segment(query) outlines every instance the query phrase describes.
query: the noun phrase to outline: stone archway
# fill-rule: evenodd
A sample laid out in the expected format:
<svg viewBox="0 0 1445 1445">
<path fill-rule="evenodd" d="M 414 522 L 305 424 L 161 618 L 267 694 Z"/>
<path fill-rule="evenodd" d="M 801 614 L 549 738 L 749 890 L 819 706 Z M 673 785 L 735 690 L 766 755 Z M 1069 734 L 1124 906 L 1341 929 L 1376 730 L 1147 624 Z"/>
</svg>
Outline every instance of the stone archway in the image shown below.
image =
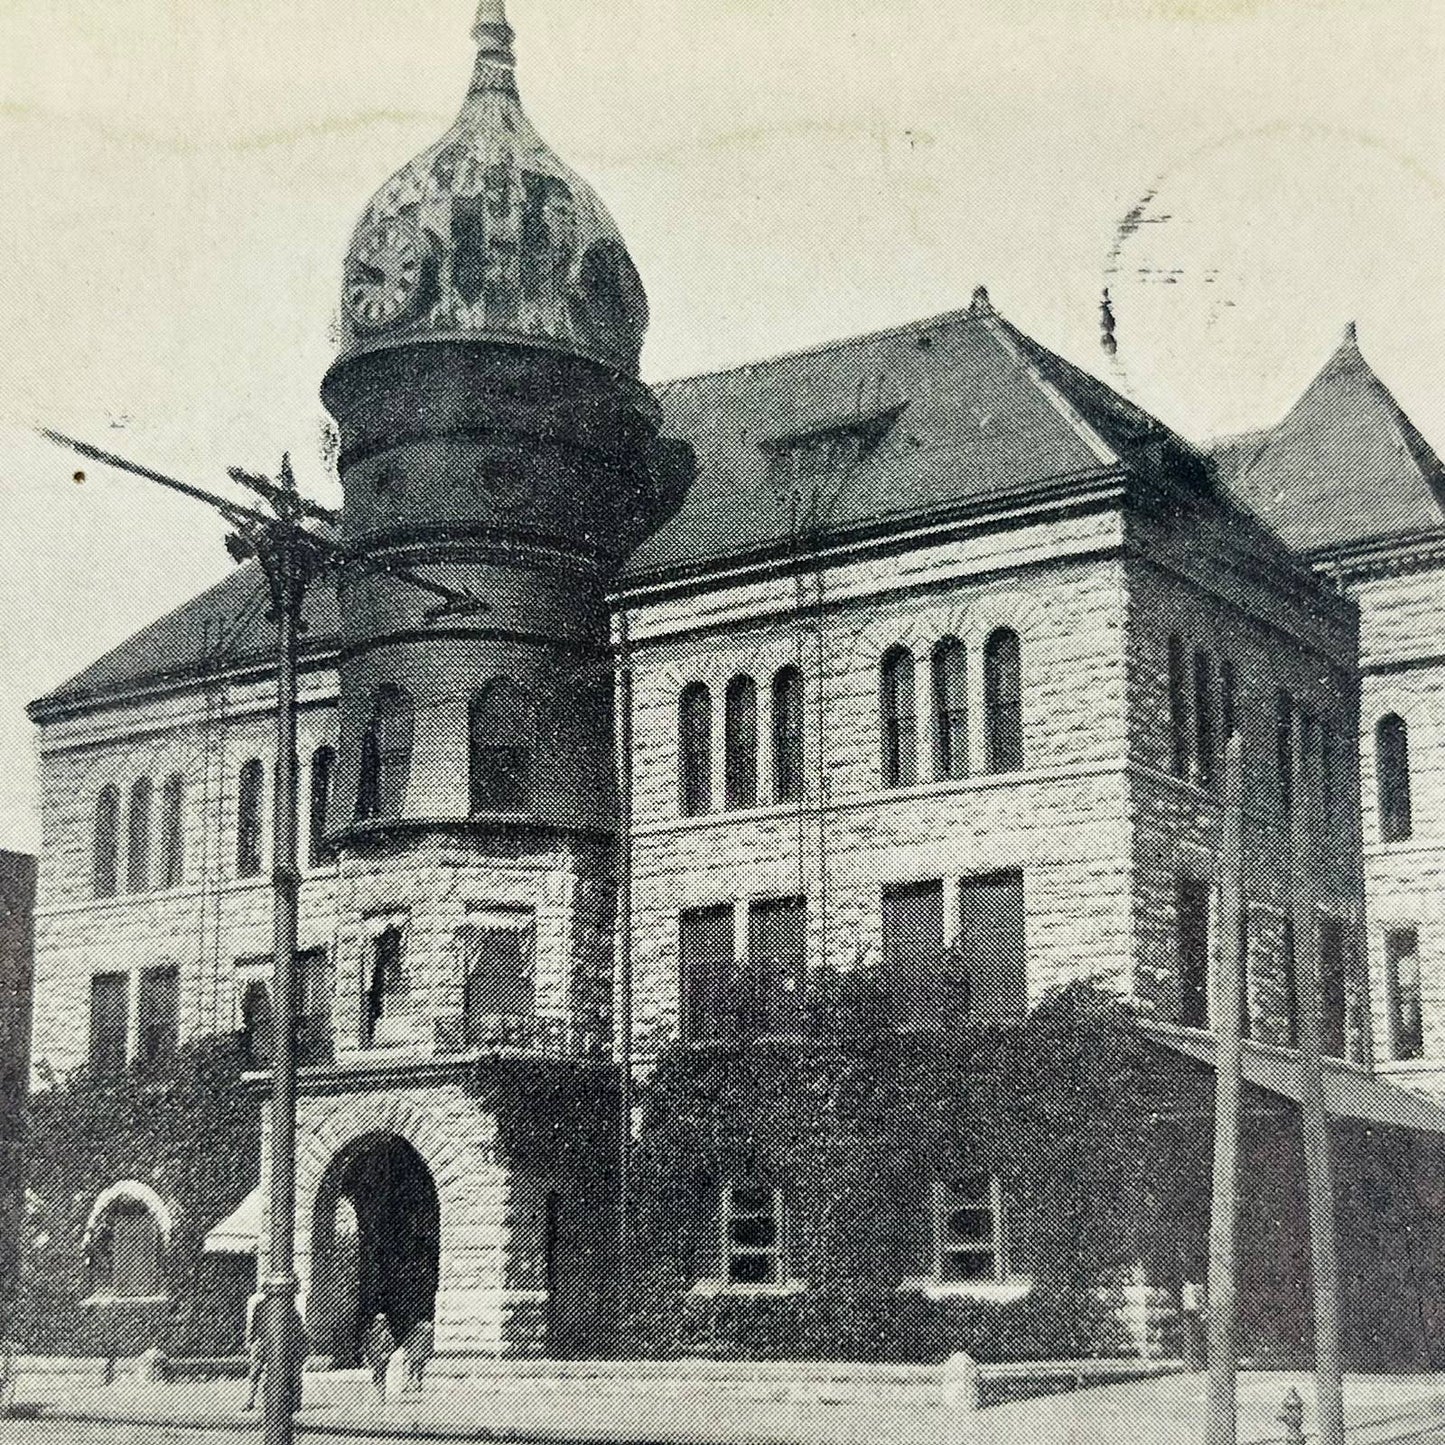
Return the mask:
<svg viewBox="0 0 1445 1445">
<path fill-rule="evenodd" d="M 379 1131 L 355 1140 L 333 1158 L 317 1189 L 312 1225 L 312 1259 L 309 1316 L 315 1347 L 337 1365 L 356 1364 L 361 1334 L 377 1313 L 385 1315 L 395 1338 L 401 1342 L 421 1320 L 434 1321 L 440 1271 L 440 1207 L 437 1185 L 425 1160 L 413 1145 L 397 1134 Z"/>
</svg>

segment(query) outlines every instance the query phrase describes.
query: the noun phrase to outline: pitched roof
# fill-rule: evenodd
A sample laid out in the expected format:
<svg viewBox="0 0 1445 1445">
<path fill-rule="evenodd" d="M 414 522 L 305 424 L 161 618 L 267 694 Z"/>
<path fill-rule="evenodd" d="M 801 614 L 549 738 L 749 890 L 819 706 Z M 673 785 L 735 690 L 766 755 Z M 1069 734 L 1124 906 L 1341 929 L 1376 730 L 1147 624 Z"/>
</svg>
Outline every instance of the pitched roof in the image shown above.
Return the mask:
<svg viewBox="0 0 1445 1445">
<path fill-rule="evenodd" d="M 634 555 L 627 572 L 634 577 L 788 549 L 799 520 L 820 538 L 901 524 L 1052 483 L 1113 472 L 1159 448 L 1193 458 L 1193 449 L 1146 412 L 1020 332 L 995 312 L 981 287 L 966 310 L 796 354 L 671 383 L 660 389 L 665 434 L 693 444 L 698 472 L 680 508 Z M 206 592 L 132 637 L 30 707 L 37 719 L 99 702 L 140 685 L 158 685 L 265 661 L 274 643 L 263 576 L 252 561 Z M 313 582 L 307 599 L 305 644 L 318 653 L 334 646 L 340 630 L 333 578 Z M 800 501 L 808 516 L 793 518 Z"/>
<path fill-rule="evenodd" d="M 661 390 L 665 434 L 690 441 L 697 456 L 697 474 L 679 510 L 636 551 L 626 570 L 632 578 L 782 549 L 794 532 L 794 510 L 801 506 L 819 538 L 901 522 L 1052 482 L 1118 468 L 1155 443 L 1192 456 L 1192 449 L 1149 414 L 1026 336 L 994 311 L 981 287 L 969 309 L 794 355 L 674 382 Z"/>
<path fill-rule="evenodd" d="M 1352 323 L 1334 354 L 1276 428 L 1219 442 L 1212 450 L 1221 482 L 1294 549 L 1306 550 L 1441 526 L 1445 521 L 1445 467 L 1364 358 Z"/>
<path fill-rule="evenodd" d="M 253 662 L 260 664 L 272 655 L 275 645 L 275 630 L 269 619 L 269 588 L 259 563 L 253 560 L 236 567 L 224 580 L 137 633 L 29 707 L 34 717 L 100 700 L 142 683 L 162 685 L 218 670 L 230 670 Z M 309 649 L 328 646 L 340 634 L 335 581 L 327 574 L 309 587 L 304 612 L 303 646 Z"/>
</svg>

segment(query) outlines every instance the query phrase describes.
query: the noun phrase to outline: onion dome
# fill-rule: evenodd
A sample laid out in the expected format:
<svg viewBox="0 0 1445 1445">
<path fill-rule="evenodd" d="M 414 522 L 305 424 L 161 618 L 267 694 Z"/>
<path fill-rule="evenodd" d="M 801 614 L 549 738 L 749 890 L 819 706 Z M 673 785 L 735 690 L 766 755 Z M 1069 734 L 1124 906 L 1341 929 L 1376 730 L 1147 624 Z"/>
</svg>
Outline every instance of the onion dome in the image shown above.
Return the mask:
<svg viewBox="0 0 1445 1445">
<path fill-rule="evenodd" d="M 647 296 L 615 222 L 590 187 L 561 161 L 540 138 L 522 108 L 515 80 L 515 58 L 503 0 L 482 0 L 473 32 L 479 49 L 472 79 L 458 119 L 437 142 L 394 175 L 372 199 L 354 231 L 346 262 L 341 314 L 343 356 L 422 339 L 518 341 L 574 352 L 635 376 L 648 319 Z"/>
</svg>

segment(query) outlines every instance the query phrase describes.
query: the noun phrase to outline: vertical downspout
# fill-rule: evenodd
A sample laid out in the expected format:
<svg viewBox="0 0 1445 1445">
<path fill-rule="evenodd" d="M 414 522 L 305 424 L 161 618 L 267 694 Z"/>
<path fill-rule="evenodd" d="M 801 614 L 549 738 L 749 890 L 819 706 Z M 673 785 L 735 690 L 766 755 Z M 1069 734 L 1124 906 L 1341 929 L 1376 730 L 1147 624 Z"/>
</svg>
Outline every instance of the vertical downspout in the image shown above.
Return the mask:
<svg viewBox="0 0 1445 1445">
<path fill-rule="evenodd" d="M 630 1204 L 631 1193 L 633 1084 L 632 913 L 633 748 L 632 743 L 632 679 L 627 611 L 625 601 L 618 607 L 613 638 L 614 676 L 614 745 L 616 756 L 618 799 L 615 995 L 616 1049 L 620 1065 L 619 1090 L 618 1189 L 617 1211 L 620 1314 L 623 1318 L 632 1296 Z"/>
</svg>

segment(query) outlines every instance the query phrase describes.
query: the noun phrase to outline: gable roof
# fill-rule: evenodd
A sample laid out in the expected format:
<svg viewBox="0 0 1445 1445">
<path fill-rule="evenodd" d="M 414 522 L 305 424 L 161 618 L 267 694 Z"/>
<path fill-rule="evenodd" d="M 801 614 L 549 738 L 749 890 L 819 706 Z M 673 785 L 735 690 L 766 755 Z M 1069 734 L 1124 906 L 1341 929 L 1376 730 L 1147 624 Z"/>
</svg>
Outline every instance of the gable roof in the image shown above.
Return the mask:
<svg viewBox="0 0 1445 1445">
<path fill-rule="evenodd" d="M 1364 358 L 1352 322 L 1334 354 L 1275 428 L 1219 442 L 1213 449 L 1218 475 L 1231 492 L 1295 550 L 1311 550 L 1394 534 L 1431 529 L 1445 524 L 1445 467 Z"/>
<path fill-rule="evenodd" d="M 249 561 L 235 568 L 223 581 L 146 627 L 39 700 L 27 709 L 34 719 L 78 709 L 143 684 L 163 686 L 252 664 L 263 665 L 275 654 L 275 629 L 269 618 L 270 590 L 259 561 Z M 333 645 L 340 631 L 334 576 L 328 572 L 308 587 L 304 610 L 303 650 L 324 650 Z"/>
<path fill-rule="evenodd" d="M 818 540 L 904 522 L 1067 479 L 1092 476 L 1126 466 L 1158 444 L 1194 458 L 1193 449 L 1146 412 L 1023 334 L 994 311 L 981 287 L 966 310 L 797 354 L 674 382 L 660 390 L 665 433 L 693 444 L 697 474 L 678 511 L 636 550 L 625 571 L 629 579 L 698 568 L 717 561 L 786 550 L 796 530 L 796 511 Z"/>
<path fill-rule="evenodd" d="M 665 435 L 692 443 L 697 473 L 678 511 L 641 545 L 625 569 L 626 578 L 701 568 L 720 561 L 789 551 L 800 524 L 817 540 L 883 529 L 1068 481 L 1109 475 L 1134 465 L 1158 466 L 1160 449 L 1198 464 L 1198 453 L 1151 415 L 1034 341 L 994 311 L 982 287 L 966 310 L 779 358 L 678 381 L 659 388 Z M 29 708 L 36 721 L 84 709 L 141 687 L 165 687 L 212 673 L 266 664 L 275 642 L 260 564 L 248 562 L 211 589 L 133 636 Z M 311 654 L 334 650 L 340 633 L 335 578 L 328 573 L 308 588 L 303 646 Z"/>
</svg>

